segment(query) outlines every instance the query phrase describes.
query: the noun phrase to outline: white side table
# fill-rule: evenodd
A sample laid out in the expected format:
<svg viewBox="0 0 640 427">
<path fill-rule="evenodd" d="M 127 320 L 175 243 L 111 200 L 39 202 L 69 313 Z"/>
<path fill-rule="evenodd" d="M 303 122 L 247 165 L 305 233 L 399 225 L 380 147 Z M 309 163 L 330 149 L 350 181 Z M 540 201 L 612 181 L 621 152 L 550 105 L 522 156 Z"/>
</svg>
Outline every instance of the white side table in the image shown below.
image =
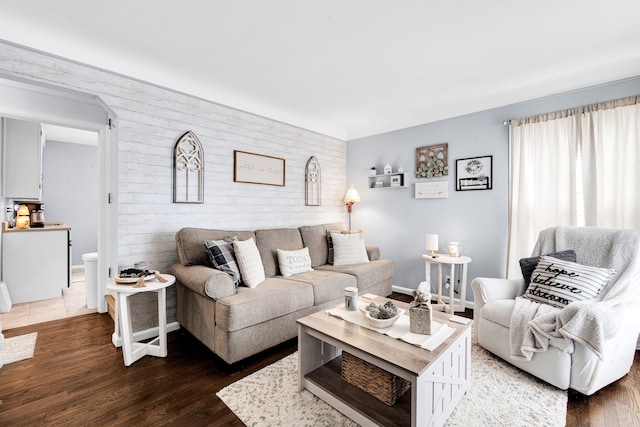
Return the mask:
<svg viewBox="0 0 640 427">
<path fill-rule="evenodd" d="M 167 282 L 160 282 L 155 279 L 145 282 L 145 287 L 134 287 L 134 284 L 127 285 L 112 283 L 107 286 L 107 290 L 115 292 L 115 308 L 116 314 L 115 329 L 113 339 L 113 343 L 122 342 L 124 363 L 127 367 L 145 355 L 160 357 L 167 357 L 166 305 L 166 288 L 175 283 L 175 277 L 168 274 L 161 274 Z M 158 336 L 146 343 L 134 342 L 129 297 L 141 292 L 156 292 L 158 300 Z"/>
<path fill-rule="evenodd" d="M 430 284 L 431 268 L 432 264 L 437 266 L 437 303 L 435 306 L 444 308 L 445 312 L 453 314 L 457 311 L 465 311 L 467 279 L 467 266 L 472 260 L 467 256 L 453 257 L 446 255 L 439 254 L 435 257 L 423 253 L 422 257 L 425 263 L 425 276 L 428 289 L 431 289 Z M 449 304 L 445 304 L 442 300 L 442 288 L 443 282 L 442 265 L 450 265 L 450 277 L 451 281 L 449 291 Z M 455 276 L 455 265 L 462 265 L 462 270 L 460 284 L 460 303 L 455 305 L 454 296 L 454 289 L 456 281 Z"/>
</svg>

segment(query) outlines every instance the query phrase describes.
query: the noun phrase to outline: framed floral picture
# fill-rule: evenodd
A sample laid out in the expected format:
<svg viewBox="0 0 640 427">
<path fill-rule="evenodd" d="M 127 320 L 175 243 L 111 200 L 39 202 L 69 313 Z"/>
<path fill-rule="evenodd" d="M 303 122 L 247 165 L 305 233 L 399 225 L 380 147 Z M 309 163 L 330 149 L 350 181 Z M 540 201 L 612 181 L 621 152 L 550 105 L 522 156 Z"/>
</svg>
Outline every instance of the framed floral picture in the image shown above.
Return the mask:
<svg viewBox="0 0 640 427">
<path fill-rule="evenodd" d="M 440 144 L 422 147 L 418 147 L 416 150 L 416 178 L 429 178 L 440 177 L 448 175 L 448 142 Z"/>
<path fill-rule="evenodd" d="M 488 190 L 492 189 L 492 156 L 483 156 L 456 160 L 456 191 L 483 190 Z"/>
</svg>

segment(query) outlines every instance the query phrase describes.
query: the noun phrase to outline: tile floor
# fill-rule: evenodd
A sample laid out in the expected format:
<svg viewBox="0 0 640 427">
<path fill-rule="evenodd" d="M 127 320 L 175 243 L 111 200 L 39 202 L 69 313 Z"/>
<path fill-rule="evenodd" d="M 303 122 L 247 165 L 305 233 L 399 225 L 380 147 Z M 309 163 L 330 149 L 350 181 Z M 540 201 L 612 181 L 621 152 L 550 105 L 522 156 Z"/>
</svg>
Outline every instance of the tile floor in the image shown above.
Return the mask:
<svg viewBox="0 0 640 427">
<path fill-rule="evenodd" d="M 61 297 L 28 303 L 23 303 L 13 304 L 11 311 L 6 313 L 0 313 L 0 322 L 3 330 L 69 317 L 98 312 L 96 309 L 90 309 L 86 308 L 85 294 L 84 269 L 72 270 L 71 286 L 63 290 L 63 294 Z"/>
</svg>

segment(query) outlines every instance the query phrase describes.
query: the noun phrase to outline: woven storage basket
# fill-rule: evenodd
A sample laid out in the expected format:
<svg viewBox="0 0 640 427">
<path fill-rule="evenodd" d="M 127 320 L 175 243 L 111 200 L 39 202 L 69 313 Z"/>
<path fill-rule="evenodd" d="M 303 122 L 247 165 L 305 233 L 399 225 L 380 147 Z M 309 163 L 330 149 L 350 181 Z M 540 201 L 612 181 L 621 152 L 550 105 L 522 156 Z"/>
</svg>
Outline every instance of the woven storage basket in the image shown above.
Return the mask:
<svg viewBox="0 0 640 427">
<path fill-rule="evenodd" d="M 343 380 L 370 394 L 379 400 L 390 406 L 394 405 L 397 400 L 410 388 L 410 383 L 406 380 L 390 373 L 349 353 L 342 351 L 342 365 L 341 372 Z"/>
</svg>

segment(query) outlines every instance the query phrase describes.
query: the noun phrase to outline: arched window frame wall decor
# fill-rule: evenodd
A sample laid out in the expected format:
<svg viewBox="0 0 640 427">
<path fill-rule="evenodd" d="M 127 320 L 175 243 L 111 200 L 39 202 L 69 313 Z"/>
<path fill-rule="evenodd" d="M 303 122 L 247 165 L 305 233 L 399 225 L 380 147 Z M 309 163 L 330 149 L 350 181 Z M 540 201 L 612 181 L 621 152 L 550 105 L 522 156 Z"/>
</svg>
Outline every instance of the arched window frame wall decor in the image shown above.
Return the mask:
<svg viewBox="0 0 640 427">
<path fill-rule="evenodd" d="M 321 206 L 321 170 L 319 162 L 315 156 L 311 156 L 306 164 L 305 173 L 305 206 Z"/>
<path fill-rule="evenodd" d="M 203 151 L 202 145 L 196 135 L 192 132 L 188 131 L 179 138 L 175 146 L 174 153 L 174 203 L 203 203 L 204 166 Z M 195 189 L 192 179 L 197 179 L 197 187 L 196 191 L 191 191 Z"/>
</svg>

